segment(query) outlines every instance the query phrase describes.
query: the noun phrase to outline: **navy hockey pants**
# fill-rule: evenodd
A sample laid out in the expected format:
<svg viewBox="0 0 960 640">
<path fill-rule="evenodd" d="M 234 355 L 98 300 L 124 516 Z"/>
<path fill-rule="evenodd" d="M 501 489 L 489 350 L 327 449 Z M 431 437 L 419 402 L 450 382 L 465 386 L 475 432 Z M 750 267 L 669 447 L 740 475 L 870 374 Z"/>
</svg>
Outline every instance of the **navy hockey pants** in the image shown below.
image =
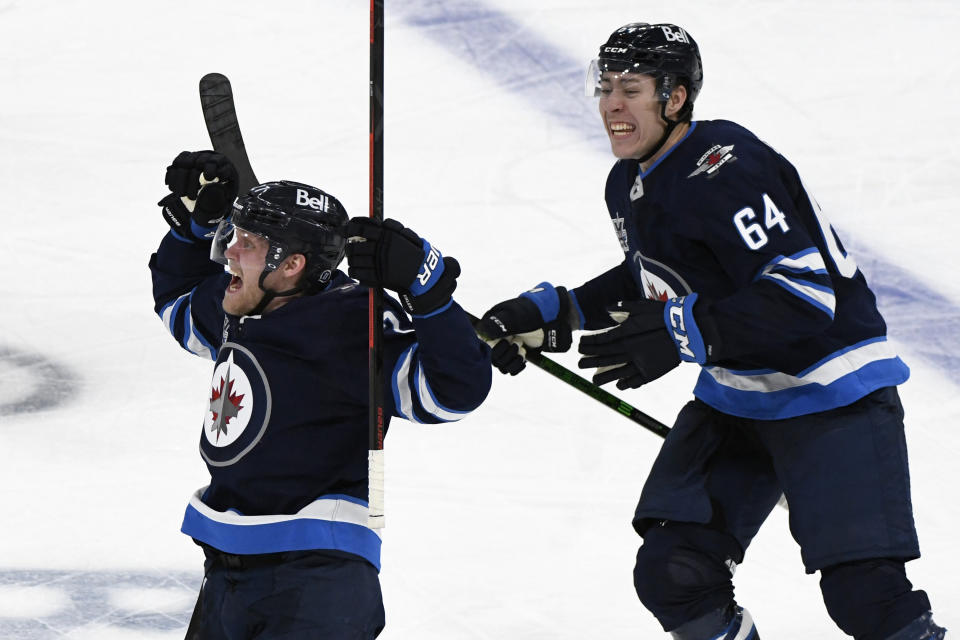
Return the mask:
<svg viewBox="0 0 960 640">
<path fill-rule="evenodd" d="M 783 491 L 789 504 L 791 533 L 799 545 L 807 573 L 821 571 L 821 587 L 829 614 L 840 627 L 855 637 L 870 638 L 879 623 L 888 635 L 929 609 L 925 593 L 913 590 L 903 571 L 903 562 L 919 556 L 911 505 L 902 409 L 894 387 L 877 391 L 848 406 L 821 413 L 778 421 L 750 420 L 722 414 L 695 399 L 681 411 L 652 468 L 638 504 L 634 526 L 645 539 L 638 556 L 634 583 L 641 599 L 668 631 L 733 601 L 730 562 L 740 563 L 747 547 Z M 896 611 L 893 617 L 878 614 L 878 603 Z"/>
<path fill-rule="evenodd" d="M 225 554 L 204 546 L 206 556 L 204 581 L 185 640 L 369 640 L 378 636 L 385 624 L 384 609 L 377 570 L 364 560 L 317 551 L 292 552 L 241 556 Z"/>
</svg>

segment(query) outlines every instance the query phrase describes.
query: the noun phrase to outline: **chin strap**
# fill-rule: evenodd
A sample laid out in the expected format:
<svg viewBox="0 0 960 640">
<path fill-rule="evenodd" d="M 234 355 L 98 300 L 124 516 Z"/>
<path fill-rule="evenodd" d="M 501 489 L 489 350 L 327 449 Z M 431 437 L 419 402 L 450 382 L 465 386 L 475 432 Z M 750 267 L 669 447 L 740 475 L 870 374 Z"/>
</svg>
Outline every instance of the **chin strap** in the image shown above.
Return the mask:
<svg viewBox="0 0 960 640">
<path fill-rule="evenodd" d="M 667 102 L 661 102 L 661 119 L 666 123 L 666 128 L 662 136 L 652 150 L 637 160 L 640 163 L 644 163 L 656 154 L 663 146 L 666 142 L 668 138 L 675 128 L 680 122 L 679 120 L 669 120 L 666 116 L 665 110 Z"/>
<path fill-rule="evenodd" d="M 306 287 L 298 285 L 291 289 L 285 291 L 279 292 L 268 289 L 264 287 L 264 283 L 265 279 L 270 272 L 264 269 L 259 277 L 258 286 L 264 293 L 259 303 L 247 315 L 252 316 L 261 315 L 267 306 L 277 297 L 284 297 L 291 296 L 304 291 Z"/>
</svg>

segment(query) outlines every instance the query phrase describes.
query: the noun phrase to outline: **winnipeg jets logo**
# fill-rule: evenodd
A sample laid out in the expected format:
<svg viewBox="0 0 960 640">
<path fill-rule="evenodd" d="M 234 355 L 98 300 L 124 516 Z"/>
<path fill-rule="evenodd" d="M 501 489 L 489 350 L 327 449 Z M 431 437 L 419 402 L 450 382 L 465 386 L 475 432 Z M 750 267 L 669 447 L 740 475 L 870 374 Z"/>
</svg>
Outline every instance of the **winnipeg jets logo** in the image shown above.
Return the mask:
<svg viewBox="0 0 960 640">
<path fill-rule="evenodd" d="M 212 381 L 208 408 L 204 423 L 204 433 L 207 440 L 214 447 L 225 447 L 236 441 L 248 424 L 251 413 L 252 397 L 249 380 L 243 370 L 234 363 L 234 355 L 232 351 L 226 361 L 220 363 L 215 369 Z"/>
<path fill-rule="evenodd" d="M 664 263 L 647 257 L 636 250 L 633 255 L 635 277 L 639 276 L 639 280 L 644 296 L 648 299 L 664 301 L 690 293 L 691 289 L 688 283 L 673 269 Z"/>
<path fill-rule="evenodd" d="M 719 145 L 714 145 L 697 160 L 697 167 L 687 178 L 691 178 L 705 172 L 708 178 L 714 177 L 722 166 L 728 163 L 736 161 L 736 157 L 732 153 L 734 145 L 723 146 Z"/>
<path fill-rule="evenodd" d="M 638 174 L 630 191 L 630 198 L 631 202 L 635 201 L 641 198 L 644 194 L 643 186 L 642 181 Z"/>
</svg>

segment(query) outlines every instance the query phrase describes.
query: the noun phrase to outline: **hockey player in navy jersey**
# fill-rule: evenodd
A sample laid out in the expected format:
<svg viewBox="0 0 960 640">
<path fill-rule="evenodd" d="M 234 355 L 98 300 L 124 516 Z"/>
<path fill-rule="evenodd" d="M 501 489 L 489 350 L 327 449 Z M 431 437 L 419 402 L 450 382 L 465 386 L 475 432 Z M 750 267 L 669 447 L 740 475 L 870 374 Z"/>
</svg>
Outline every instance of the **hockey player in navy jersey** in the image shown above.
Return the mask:
<svg viewBox="0 0 960 640">
<path fill-rule="evenodd" d="M 734 601 L 732 572 L 782 492 L 789 502 L 791 530 L 808 573 L 818 572 L 827 612 L 842 631 L 860 640 L 923 640 L 944 638 L 944 630 L 933 622 L 927 594 L 911 587 L 903 563 L 920 556 L 911 505 L 902 409 L 895 386 L 907 380 L 908 370 L 886 339 L 886 328 L 867 283 L 791 163 L 749 131 L 729 121 L 692 121 L 692 108 L 703 81 L 700 53 L 690 34 L 676 25 L 633 23 L 616 30 L 602 46 L 588 73 L 588 89 L 599 98 L 599 112 L 617 162 L 606 181 L 606 204 L 626 260 L 574 289 L 543 283 L 488 310 L 480 321 L 483 334 L 504 339 L 494 345 L 493 362 L 507 374 L 523 369 L 522 349 L 569 350 L 574 330 L 608 330 L 580 338 L 581 367 L 596 368 L 594 382 L 635 389 L 686 362 L 702 367 L 692 400 L 681 411 L 646 479 L 632 524 L 643 538 L 633 572 L 639 600 L 677 640 L 755 640 L 759 635 L 748 612 Z"/>
<path fill-rule="evenodd" d="M 237 197 L 236 171 L 225 157 L 213 152 L 183 152 L 167 169 L 166 182 L 171 192 L 159 203 L 171 228 L 150 260 L 156 313 L 183 349 L 215 362 L 200 439 L 200 453 L 210 470 L 210 483 L 190 498 L 181 529 L 203 547 L 206 575 L 186 638 L 205 639 L 364 639 L 377 637 L 385 622 L 378 576 L 381 540 L 378 531 L 367 527 L 368 291 L 336 268 L 347 250 L 351 274 L 368 286 L 381 286 L 399 293 L 405 308 L 385 295 L 384 328 L 385 413 L 419 423 L 441 423 L 461 419 L 483 401 L 490 385 L 489 348 L 477 339 L 467 315 L 451 298 L 460 266 L 396 221 L 349 220 L 338 199 L 313 186 L 287 181 L 264 183 Z M 427 278 L 423 264 L 435 259 Z M 348 236 L 361 240 L 346 249 Z"/>
</svg>

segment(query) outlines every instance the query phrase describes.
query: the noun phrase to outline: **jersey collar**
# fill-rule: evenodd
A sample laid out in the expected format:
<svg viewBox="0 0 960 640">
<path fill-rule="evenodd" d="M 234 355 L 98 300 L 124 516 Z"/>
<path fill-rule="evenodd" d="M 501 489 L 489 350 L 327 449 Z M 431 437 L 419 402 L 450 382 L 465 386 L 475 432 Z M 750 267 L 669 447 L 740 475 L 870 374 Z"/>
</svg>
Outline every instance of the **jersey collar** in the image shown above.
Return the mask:
<svg viewBox="0 0 960 640">
<path fill-rule="evenodd" d="M 653 170 L 676 150 L 693 132 L 699 123 L 695 120 L 691 125 L 687 133 L 678 141 L 663 155 L 658 159 L 645 171 L 640 170 L 638 162 L 638 176 L 642 179 L 648 176 Z"/>
</svg>

